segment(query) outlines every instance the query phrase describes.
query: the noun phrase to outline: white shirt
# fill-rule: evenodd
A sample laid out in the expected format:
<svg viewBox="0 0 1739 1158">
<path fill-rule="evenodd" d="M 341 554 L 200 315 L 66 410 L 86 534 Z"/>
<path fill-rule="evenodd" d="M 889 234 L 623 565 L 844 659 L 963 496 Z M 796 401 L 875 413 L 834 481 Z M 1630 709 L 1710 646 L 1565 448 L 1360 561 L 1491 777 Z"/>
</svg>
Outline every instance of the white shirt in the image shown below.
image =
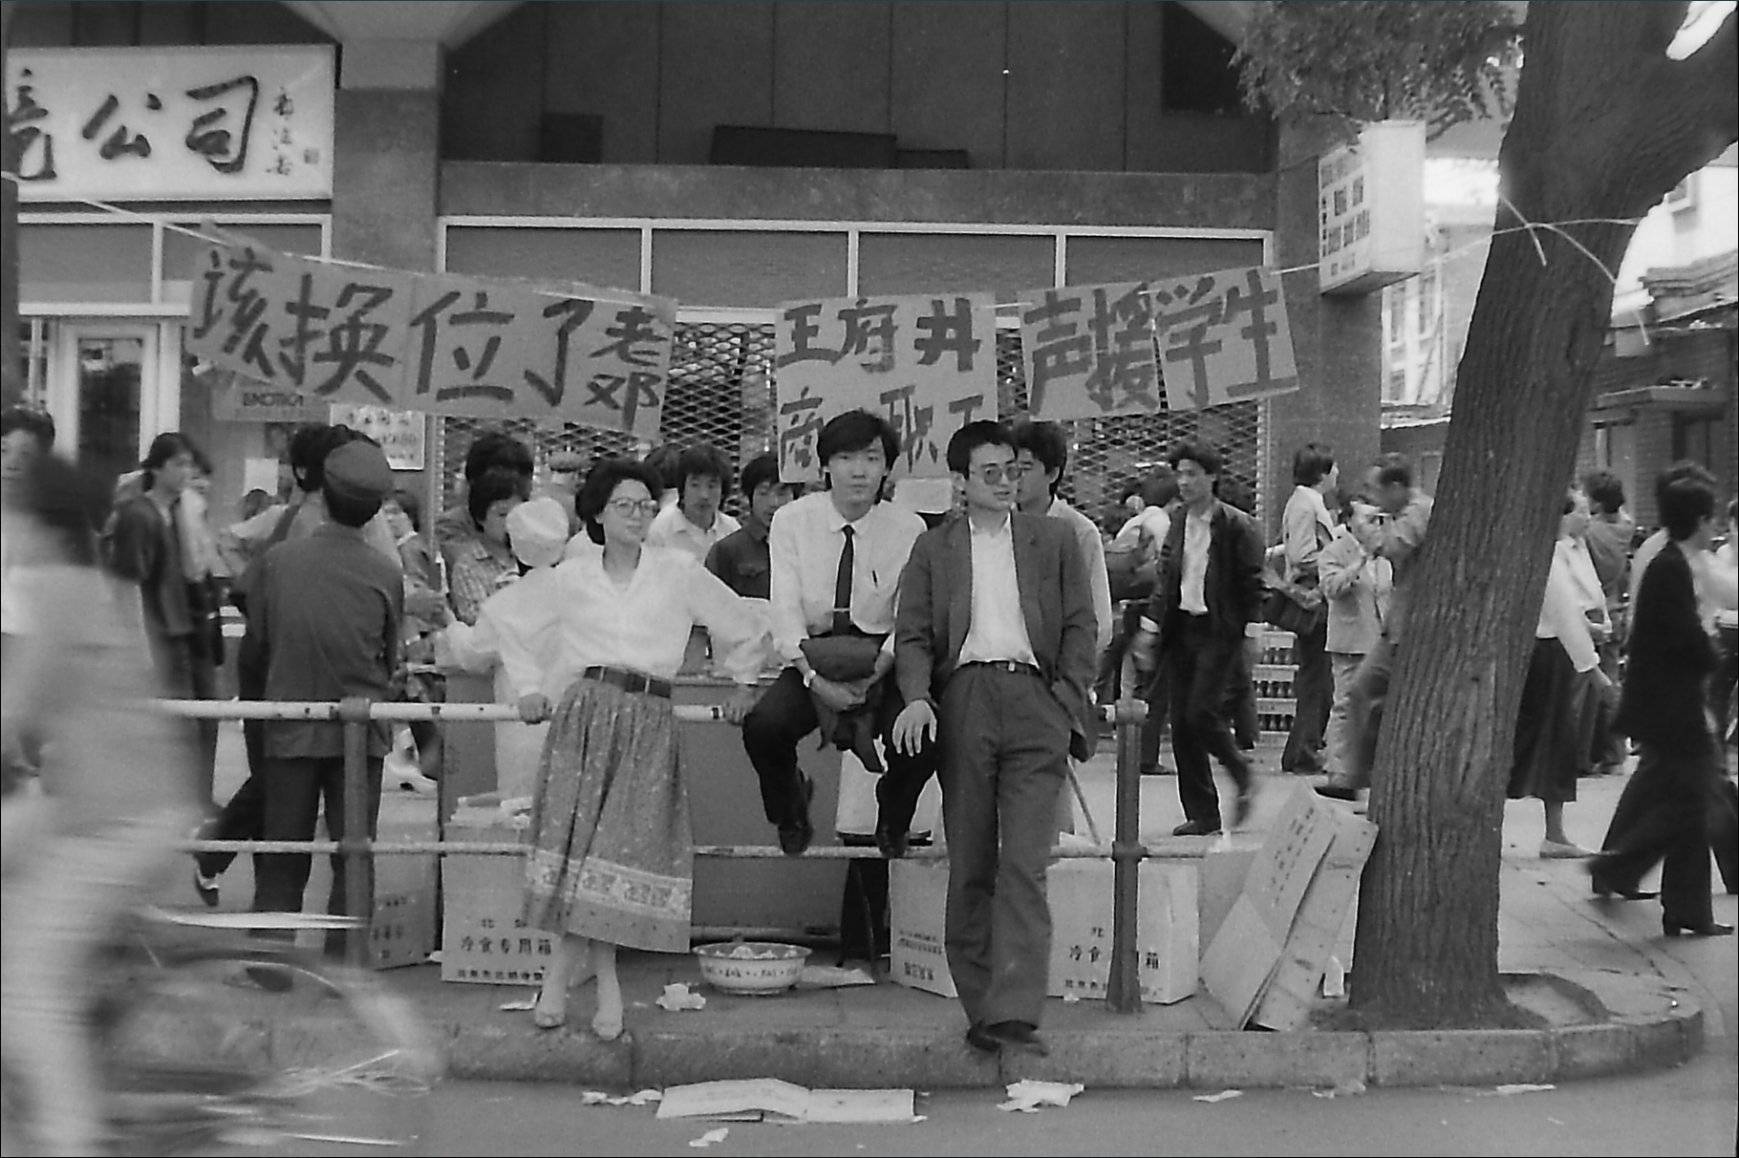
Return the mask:
<svg viewBox="0 0 1739 1158">
<path fill-rule="evenodd" d="M 985 531 L 970 519 L 971 599 L 971 621 L 959 655 L 959 663 L 1010 660 L 1037 665 L 1024 620 L 1014 558 L 1011 518 L 1005 515 L 999 526 Z"/>
<path fill-rule="evenodd" d="M 1579 537 L 1567 539 L 1561 536 L 1556 542 L 1554 550 L 1556 555 L 1561 557 L 1575 593 L 1578 607 L 1587 612 L 1597 612 L 1600 619 L 1605 620 L 1605 596 L 1585 540 Z"/>
<path fill-rule="evenodd" d="M 835 583 L 845 540 L 842 529 L 846 522 L 828 492 L 816 492 L 791 501 L 776 513 L 769 528 L 770 590 L 773 645 L 779 657 L 793 663 L 800 654 L 799 641 L 831 630 Z M 870 634 L 889 633 L 888 646 L 891 652 L 895 604 L 902 574 L 916 539 L 927 529 L 923 519 L 915 512 L 881 501 L 854 523 L 851 618 L 856 627 Z"/>
<path fill-rule="evenodd" d="M 557 565 L 553 599 L 558 609 L 559 643 L 551 679 L 556 687 L 567 688 L 585 667 L 596 665 L 623 667 L 670 680 L 682 666 L 693 626 L 707 627 L 719 665 L 739 684 L 756 684 L 765 656 L 766 624 L 756 610 L 684 551 L 643 546 L 641 558 L 629 583 L 621 586 L 604 571 L 602 550 Z"/>
<path fill-rule="evenodd" d="M 1321 492 L 1314 487 L 1297 485 L 1283 509 L 1282 530 L 1285 561 L 1285 580 L 1296 583 L 1300 572 L 1304 567 L 1315 563 L 1321 547 L 1333 538 L 1336 524 L 1328 510 Z"/>
<path fill-rule="evenodd" d="M 1730 587 L 1739 588 L 1739 551 L 1730 537 L 1715 553 L 1715 565 L 1713 572 L 1717 578 L 1721 578 Z M 1730 628 L 1739 627 L 1739 610 L 1730 602 L 1728 606 L 1716 608 L 1715 622 L 1720 626 Z"/>
<path fill-rule="evenodd" d="M 1549 572 L 1542 607 L 1535 631 L 1536 638 L 1555 638 L 1565 650 L 1577 672 L 1584 673 L 1598 667 L 1598 658 L 1583 606 L 1583 602 L 1564 552 L 1555 551 Z"/>
<path fill-rule="evenodd" d="M 1125 522 L 1114 537 L 1111 545 L 1114 550 L 1131 550 L 1142 542 L 1143 532 L 1155 553 L 1163 543 L 1169 530 L 1170 516 L 1163 506 L 1149 505 Z"/>
<path fill-rule="evenodd" d="M 683 549 L 703 564 L 709 550 L 716 542 L 741 528 L 738 520 L 722 511 L 717 511 L 711 528 L 701 528 L 690 520 L 678 505 L 664 506 L 648 526 L 645 544 L 649 546 Z"/>
<path fill-rule="evenodd" d="M 1207 613 L 1204 590 L 1211 535 L 1211 520 L 1215 507 L 1210 506 L 1207 513 L 1199 516 L 1193 512 L 1186 512 L 1181 573 L 1180 606 L 1184 612 L 1198 615 Z"/>
<path fill-rule="evenodd" d="M 435 636 L 437 664 L 477 672 L 495 671 L 496 702 L 514 703 L 524 696 L 538 691 L 554 701 L 566 688 L 555 684 L 560 638 L 558 631 L 560 584 L 553 566 L 545 566 L 529 571 L 484 601 L 473 624 L 453 623 Z"/>
<path fill-rule="evenodd" d="M 1103 540 L 1096 525 L 1085 515 L 1060 498 L 1054 497 L 1045 515 L 1066 522 L 1072 530 L 1083 556 L 1089 578 L 1097 626 L 1096 649 L 1102 653 L 1109 644 L 1114 632 L 1114 616 Z M 1149 508 L 1160 511 L 1164 515 L 1162 508 Z"/>
</svg>

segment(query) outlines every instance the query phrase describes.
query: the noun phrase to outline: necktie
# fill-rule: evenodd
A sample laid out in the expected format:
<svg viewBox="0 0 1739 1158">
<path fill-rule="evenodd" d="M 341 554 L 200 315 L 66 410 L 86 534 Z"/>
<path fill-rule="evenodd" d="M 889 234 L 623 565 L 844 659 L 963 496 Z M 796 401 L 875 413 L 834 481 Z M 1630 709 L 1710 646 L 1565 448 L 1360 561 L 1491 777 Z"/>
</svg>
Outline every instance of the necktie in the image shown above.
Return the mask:
<svg viewBox="0 0 1739 1158">
<path fill-rule="evenodd" d="M 838 566 L 835 588 L 832 630 L 835 635 L 854 630 L 850 612 L 854 561 L 854 528 L 849 524 L 842 527 L 844 543 Z"/>
</svg>

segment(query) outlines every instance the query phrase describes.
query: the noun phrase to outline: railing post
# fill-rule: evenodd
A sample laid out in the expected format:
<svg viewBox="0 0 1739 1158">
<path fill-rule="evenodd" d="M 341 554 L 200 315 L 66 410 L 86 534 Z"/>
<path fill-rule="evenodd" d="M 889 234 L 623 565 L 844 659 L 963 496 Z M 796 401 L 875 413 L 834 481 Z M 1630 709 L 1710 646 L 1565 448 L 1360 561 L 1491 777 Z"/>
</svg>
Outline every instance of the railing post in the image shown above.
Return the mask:
<svg viewBox="0 0 1739 1158">
<path fill-rule="evenodd" d="M 345 931 L 345 959 L 352 966 L 366 967 L 373 916 L 374 898 L 369 817 L 370 813 L 370 786 L 367 764 L 369 722 L 371 703 L 366 697 L 347 697 L 338 704 L 338 718 L 342 722 L 344 743 L 343 790 L 345 824 L 343 835 L 339 838 L 339 855 L 345 869 L 345 914 L 361 921 Z"/>
<path fill-rule="evenodd" d="M 1106 998 L 1108 1007 L 1118 1013 L 1139 1013 L 1141 1000 L 1138 966 L 1139 867 L 1146 850 L 1139 842 L 1140 770 L 1142 733 L 1149 706 L 1131 694 L 1126 683 L 1125 695 L 1115 704 L 1115 722 L 1117 738 L 1115 835 L 1112 848 L 1114 875 L 1112 951 Z"/>
</svg>

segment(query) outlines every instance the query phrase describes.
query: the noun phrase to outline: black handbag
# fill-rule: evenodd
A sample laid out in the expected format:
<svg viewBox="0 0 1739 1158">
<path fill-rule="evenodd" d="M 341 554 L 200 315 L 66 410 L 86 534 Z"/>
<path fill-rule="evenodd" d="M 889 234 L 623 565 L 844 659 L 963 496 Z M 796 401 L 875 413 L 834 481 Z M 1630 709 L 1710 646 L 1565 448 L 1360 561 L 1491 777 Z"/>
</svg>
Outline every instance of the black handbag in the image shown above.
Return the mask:
<svg viewBox="0 0 1739 1158">
<path fill-rule="evenodd" d="M 1261 619 L 1270 625 L 1298 636 L 1306 636 L 1319 629 L 1325 623 L 1326 605 L 1314 590 L 1289 587 L 1271 587 L 1264 600 L 1261 611 Z M 1300 602 L 1300 595 L 1316 597 L 1308 602 Z"/>
</svg>

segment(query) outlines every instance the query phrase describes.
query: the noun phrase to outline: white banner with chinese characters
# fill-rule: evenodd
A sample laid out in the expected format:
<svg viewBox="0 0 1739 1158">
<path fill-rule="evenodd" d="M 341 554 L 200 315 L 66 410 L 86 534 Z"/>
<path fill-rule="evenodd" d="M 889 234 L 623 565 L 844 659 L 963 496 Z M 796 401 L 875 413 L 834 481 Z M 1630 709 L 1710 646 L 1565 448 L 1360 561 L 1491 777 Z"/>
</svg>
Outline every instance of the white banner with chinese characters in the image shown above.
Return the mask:
<svg viewBox="0 0 1739 1158">
<path fill-rule="evenodd" d="M 821 477 L 816 445 L 821 427 L 832 417 L 857 408 L 884 414 L 899 436 L 901 452 L 894 474 L 920 477 L 948 475 L 944 454 L 949 437 L 969 421 L 997 418 L 996 354 L 993 297 L 981 293 L 825 299 L 780 303 L 775 321 L 775 404 L 780 476 L 786 482 L 817 482 Z"/>
<path fill-rule="evenodd" d="M 6 55 L 6 123 L 17 153 L 19 187 L 23 201 L 92 198 L 129 200 L 325 199 L 331 197 L 335 75 L 333 47 L 321 45 L 273 45 L 238 47 L 162 47 L 99 49 L 10 49 Z"/>
<path fill-rule="evenodd" d="M 1248 267 L 1155 280 L 1149 287 L 1162 364 L 1167 407 L 1174 411 L 1193 410 L 1296 391 L 1300 386 L 1279 271 L 1264 267 Z"/>
<path fill-rule="evenodd" d="M 1157 412 L 1160 408 L 1161 377 L 1156 359 L 1154 322 L 1146 282 L 1035 290 L 1023 295 L 1021 314 L 1022 349 L 1028 387 L 1028 409 L 1036 420 L 1057 420 Z"/>
<path fill-rule="evenodd" d="M 189 353 L 265 386 L 328 403 L 346 403 L 447 415 L 574 423 L 656 439 L 664 399 L 675 323 L 675 301 L 609 291 L 610 298 L 570 295 L 567 290 L 452 275 L 428 275 L 291 257 L 241 240 L 209 243 L 196 273 L 185 343 Z"/>
</svg>

